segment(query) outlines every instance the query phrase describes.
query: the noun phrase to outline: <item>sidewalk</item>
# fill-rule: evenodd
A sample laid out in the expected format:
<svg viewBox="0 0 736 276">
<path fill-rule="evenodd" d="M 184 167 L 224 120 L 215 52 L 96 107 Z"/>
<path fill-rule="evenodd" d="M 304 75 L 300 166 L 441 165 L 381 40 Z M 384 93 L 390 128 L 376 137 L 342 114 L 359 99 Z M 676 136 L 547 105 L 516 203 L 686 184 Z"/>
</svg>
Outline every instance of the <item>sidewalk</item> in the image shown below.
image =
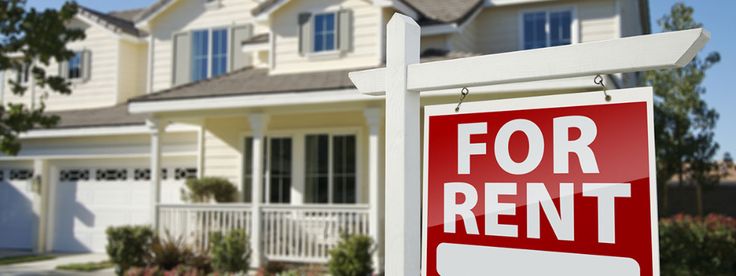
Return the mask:
<svg viewBox="0 0 736 276">
<path fill-rule="evenodd" d="M 58 255 L 56 259 L 50 260 L 17 264 L 14 265 L 0 266 L 0 276 L 20 276 L 43 275 L 79 275 L 110 276 L 115 275 L 113 269 L 102 270 L 88 273 L 72 271 L 58 271 L 54 269 L 59 265 L 78 263 L 95 262 L 107 260 L 108 258 L 106 254 L 72 254 L 68 255 Z M 12 254 L 12 252 L 0 252 L 0 254 Z"/>
</svg>

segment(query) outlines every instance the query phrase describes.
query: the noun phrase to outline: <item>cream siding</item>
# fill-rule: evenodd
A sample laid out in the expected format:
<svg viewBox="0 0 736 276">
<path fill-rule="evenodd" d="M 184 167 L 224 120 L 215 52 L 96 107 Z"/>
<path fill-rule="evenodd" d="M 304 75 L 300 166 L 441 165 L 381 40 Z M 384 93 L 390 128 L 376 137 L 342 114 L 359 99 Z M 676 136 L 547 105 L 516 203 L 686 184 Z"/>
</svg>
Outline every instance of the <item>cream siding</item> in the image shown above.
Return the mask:
<svg viewBox="0 0 736 276">
<path fill-rule="evenodd" d="M 256 5 L 256 1 L 230 0 L 222 0 L 220 6 L 216 8 L 209 8 L 205 6 L 204 1 L 177 1 L 151 21 L 154 49 L 152 82 L 154 92 L 172 87 L 173 65 L 173 47 L 172 38 L 175 33 L 208 28 L 225 27 L 251 23 L 252 16 L 250 12 Z M 257 27 L 256 31 L 262 30 Z"/>
<path fill-rule="evenodd" d="M 118 89 L 117 102 L 124 102 L 128 99 L 140 95 L 145 94 L 145 90 L 147 71 L 147 45 L 144 43 L 134 43 L 124 40 L 120 40 L 118 62 L 120 80 L 118 84 Z"/>
<path fill-rule="evenodd" d="M 324 1 L 305 0 L 301 1 L 292 1 L 271 15 L 272 28 L 274 41 L 275 55 L 272 74 L 312 71 L 321 71 L 376 66 L 380 64 L 381 58 L 378 48 L 381 39 L 378 33 L 381 21 L 381 9 L 374 7 L 370 1 L 356 0 L 330 0 Z M 299 53 L 298 13 L 307 12 L 315 13 L 340 10 L 349 8 L 352 12 L 352 49 L 346 53 L 339 55 L 308 55 L 304 56 Z"/>
<path fill-rule="evenodd" d="M 459 32 L 451 35 L 450 38 L 450 49 L 454 51 L 473 53 L 477 52 L 477 42 L 478 38 L 477 33 L 477 21 L 472 18 L 463 25 L 462 25 Z"/>
<path fill-rule="evenodd" d="M 449 49 L 448 36 L 446 35 L 434 35 L 432 36 L 423 36 L 421 39 L 421 51 L 423 52 L 428 49 L 445 49 L 445 50 Z"/>
<path fill-rule="evenodd" d="M 521 25 L 520 17 L 523 11 L 568 8 L 573 8 L 578 20 L 579 42 L 588 42 L 615 38 L 618 33 L 618 26 L 615 17 L 615 0 L 590 0 L 588 1 L 557 1 L 553 3 L 547 2 L 522 5 L 514 5 L 494 7 L 490 7 L 483 10 L 476 19 L 478 28 L 476 28 L 477 40 L 476 49 L 484 54 L 505 52 L 521 50 Z"/>
</svg>

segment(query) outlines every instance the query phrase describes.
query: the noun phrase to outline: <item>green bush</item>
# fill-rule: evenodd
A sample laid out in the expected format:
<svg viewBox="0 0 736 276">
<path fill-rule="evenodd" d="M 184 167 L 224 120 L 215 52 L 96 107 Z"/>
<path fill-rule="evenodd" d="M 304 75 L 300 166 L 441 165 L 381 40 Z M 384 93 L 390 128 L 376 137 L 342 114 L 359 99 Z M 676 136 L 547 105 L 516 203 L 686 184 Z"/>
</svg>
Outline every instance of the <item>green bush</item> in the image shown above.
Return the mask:
<svg viewBox="0 0 736 276">
<path fill-rule="evenodd" d="M 352 235 L 354 236 L 343 235 L 337 246 L 330 251 L 330 259 L 328 263 L 328 268 L 331 275 L 338 276 L 362 276 L 369 275 L 373 272 L 372 264 L 373 242 L 370 237 L 363 235 Z"/>
<path fill-rule="evenodd" d="M 111 260 L 116 266 L 116 271 L 118 275 L 122 275 L 124 271 L 133 266 L 144 266 L 146 261 L 145 257 L 151 245 L 154 235 L 153 230 L 147 226 L 122 226 L 120 227 L 109 227 L 106 231 L 108 244 L 107 242 L 106 250 Z"/>
<path fill-rule="evenodd" d="M 697 275 L 736 275 L 736 219 L 717 215 L 710 215 L 702 218 L 680 215 L 660 220 L 660 263 L 662 275 L 684 276 Z"/>
<path fill-rule="evenodd" d="M 236 202 L 238 193 L 237 187 L 225 178 L 213 177 L 206 177 L 198 179 L 188 179 L 186 182 L 187 191 L 183 191 L 183 199 L 186 201 L 198 203 L 208 202 L 213 199 L 217 202 L 223 203 L 224 202 Z"/>
<path fill-rule="evenodd" d="M 251 251 L 249 245 L 249 240 L 245 231 L 241 229 L 233 230 L 224 235 L 219 232 L 212 233 L 210 236 L 210 246 L 212 261 L 212 266 L 215 271 L 231 273 L 242 272 L 247 272 L 249 268 Z"/>
</svg>

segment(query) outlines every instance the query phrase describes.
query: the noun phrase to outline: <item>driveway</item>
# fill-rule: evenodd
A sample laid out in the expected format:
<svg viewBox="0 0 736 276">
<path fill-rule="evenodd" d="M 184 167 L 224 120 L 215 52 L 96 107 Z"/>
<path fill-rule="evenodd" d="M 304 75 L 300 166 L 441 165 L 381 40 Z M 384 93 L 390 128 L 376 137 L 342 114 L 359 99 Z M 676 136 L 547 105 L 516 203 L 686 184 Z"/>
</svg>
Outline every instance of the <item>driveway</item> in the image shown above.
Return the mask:
<svg viewBox="0 0 736 276">
<path fill-rule="evenodd" d="M 12 265 L 0 266 L 0 275 L 16 276 L 47 275 L 60 275 L 64 276 L 69 275 L 114 276 L 115 274 L 112 268 L 89 273 L 58 271 L 54 269 L 59 265 L 76 263 L 97 262 L 108 259 L 107 254 L 70 254 L 68 255 L 58 255 L 56 259 L 43 261 L 16 264 Z"/>
</svg>

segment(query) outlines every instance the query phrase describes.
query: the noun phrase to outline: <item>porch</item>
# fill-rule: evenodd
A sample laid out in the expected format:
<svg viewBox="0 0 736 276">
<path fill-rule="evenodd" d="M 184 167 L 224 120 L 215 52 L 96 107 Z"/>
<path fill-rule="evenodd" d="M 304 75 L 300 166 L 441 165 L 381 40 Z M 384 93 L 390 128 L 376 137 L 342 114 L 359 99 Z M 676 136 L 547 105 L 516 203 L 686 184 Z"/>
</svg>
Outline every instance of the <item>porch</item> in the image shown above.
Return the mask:
<svg viewBox="0 0 736 276">
<path fill-rule="evenodd" d="M 173 237 L 181 237 L 187 243 L 199 249 L 207 248 L 209 234 L 215 232 L 225 232 L 235 229 L 244 229 L 251 238 L 259 235 L 258 246 L 263 249 L 261 258 L 270 261 L 305 263 L 326 263 L 329 258 L 329 252 L 338 242 L 341 234 L 356 235 L 370 235 L 370 208 L 366 205 L 348 205 L 344 206 L 328 205 L 298 205 L 267 204 L 256 208 L 251 204 L 160 204 L 157 208 L 159 215 L 158 231 L 162 234 L 168 233 Z M 252 212 L 259 212 L 255 217 Z"/>
<path fill-rule="evenodd" d="M 151 201 L 154 208 L 152 224 L 160 233 L 183 238 L 189 244 L 202 249 L 207 248 L 210 233 L 235 229 L 245 229 L 250 237 L 251 266 L 259 267 L 270 261 L 302 263 L 327 263 L 329 252 L 338 242 L 342 234 L 358 234 L 370 236 L 376 244 L 373 264 L 378 268 L 382 267 L 381 219 L 383 215 L 380 209 L 381 192 L 382 150 L 380 134 L 383 109 L 359 105 L 343 106 L 322 105 L 318 110 L 285 110 L 277 108 L 263 109 L 258 112 L 236 112 L 228 114 L 199 113 L 195 120 L 190 116 L 163 116 L 149 120 L 151 131 L 151 172 L 157 172 L 160 166 L 159 155 L 162 134 L 166 132 L 166 125 L 172 122 L 185 123 L 200 126 L 197 177 L 224 177 L 238 187 L 238 203 L 198 204 L 163 204 L 161 200 L 159 176 L 151 175 L 153 191 Z"/>
</svg>

